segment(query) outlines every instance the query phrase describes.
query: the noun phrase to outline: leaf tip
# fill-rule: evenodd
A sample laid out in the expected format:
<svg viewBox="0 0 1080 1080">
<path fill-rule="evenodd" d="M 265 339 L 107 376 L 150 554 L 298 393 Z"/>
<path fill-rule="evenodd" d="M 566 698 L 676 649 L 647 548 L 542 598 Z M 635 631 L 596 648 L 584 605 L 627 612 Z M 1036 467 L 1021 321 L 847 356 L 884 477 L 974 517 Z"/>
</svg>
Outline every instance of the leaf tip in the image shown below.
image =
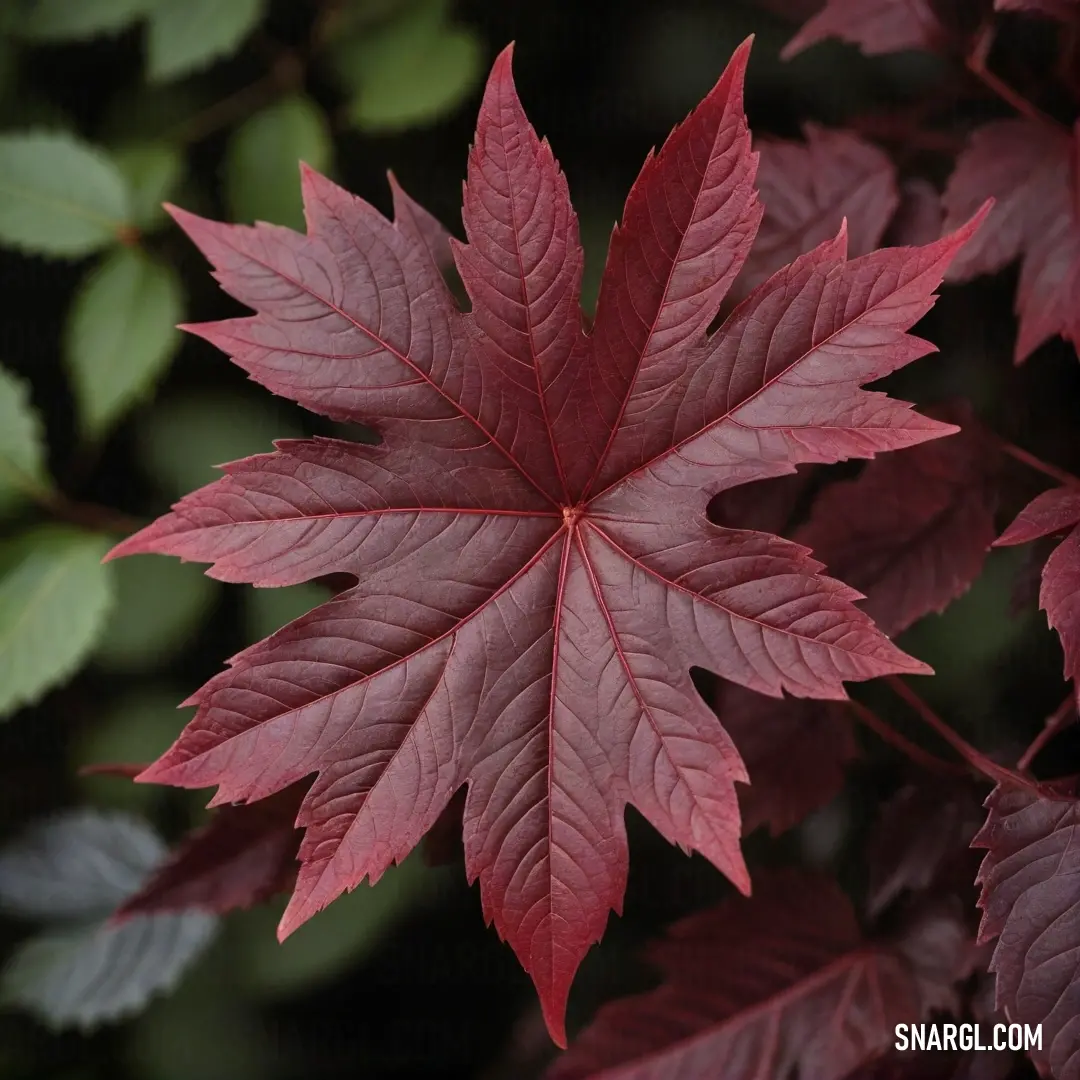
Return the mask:
<svg viewBox="0 0 1080 1080">
<path fill-rule="evenodd" d="M 972 238 L 982 225 L 994 207 L 995 199 L 989 196 L 967 221 L 948 234 L 948 238 L 954 241 L 957 251 Z"/>
<path fill-rule="evenodd" d="M 169 202 L 162 202 L 163 208 L 180 228 L 193 240 L 195 240 L 195 234 L 205 228 L 210 222 L 198 215 Z"/>
<path fill-rule="evenodd" d="M 144 553 L 142 537 L 147 530 L 141 529 L 115 544 L 101 558 L 100 563 L 105 564 L 117 559 L 136 554 Z"/>
<path fill-rule="evenodd" d="M 552 1040 L 560 1050 L 565 1050 L 569 1046 L 565 1026 L 565 1013 L 569 987 L 562 994 L 553 993 L 551 997 L 541 995 L 541 1007 L 546 1027 Z"/>
<path fill-rule="evenodd" d="M 749 58 L 755 35 L 751 34 L 742 41 L 733 52 L 712 93 L 726 95 L 730 102 L 741 108 L 743 90 Z"/>
<path fill-rule="evenodd" d="M 904 654 L 907 663 L 902 670 L 902 674 L 931 676 L 935 674 L 933 667 L 923 661 L 909 655 Z"/>
</svg>

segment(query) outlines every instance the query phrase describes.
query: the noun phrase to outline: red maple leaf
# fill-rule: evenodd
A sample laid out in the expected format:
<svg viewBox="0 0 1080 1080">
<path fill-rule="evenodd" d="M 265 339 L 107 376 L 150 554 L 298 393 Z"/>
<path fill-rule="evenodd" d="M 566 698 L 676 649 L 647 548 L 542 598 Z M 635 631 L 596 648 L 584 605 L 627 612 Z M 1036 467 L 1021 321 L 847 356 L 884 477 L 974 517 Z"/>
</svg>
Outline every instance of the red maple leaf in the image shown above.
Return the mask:
<svg viewBox="0 0 1080 1080">
<path fill-rule="evenodd" d="M 987 849 L 977 880 L 983 885 L 979 905 L 984 910 L 978 938 L 981 944 L 999 938 L 989 967 L 996 973 L 996 1001 L 1013 1023 L 1042 1024 L 1042 1046 L 1030 1052 L 1042 1071 L 1048 1070 L 1056 1080 L 1080 1079 L 1080 973 L 1076 960 L 1080 947 L 1080 802 L 1072 795 L 1075 783 L 1035 786 L 1000 783 L 986 800 L 987 819 L 971 846 Z"/>
<path fill-rule="evenodd" d="M 1045 15 L 1065 21 L 1080 18 L 1080 0 L 994 0 L 994 9 L 1000 11 L 1019 11 Z"/>
<path fill-rule="evenodd" d="M 988 226 L 953 265 L 950 277 L 958 281 L 996 271 L 1019 257 L 1023 259 L 1015 306 L 1021 323 L 1015 349 L 1015 361 L 1019 364 L 1050 337 L 1060 334 L 1080 349 L 1080 123 L 1071 137 L 1067 131 L 1030 120 L 1016 119 L 993 122 L 976 130 L 958 160 L 944 195 L 947 229 L 963 219 L 990 196 L 996 200 Z"/>
<path fill-rule="evenodd" d="M 776 700 L 731 684 L 722 684 L 717 693 L 715 706 L 721 722 L 736 744 L 747 771 L 749 784 L 738 789 L 744 836 L 765 824 L 774 836 L 787 831 L 836 797 L 844 786 L 845 766 L 859 754 L 849 708 L 833 702 Z"/>
<path fill-rule="evenodd" d="M 840 577 L 867 595 L 863 607 L 886 633 L 896 635 L 927 614 L 941 611 L 969 588 L 979 574 L 995 535 L 996 488 L 993 483 L 999 458 L 994 440 L 977 424 L 969 408 L 956 405 L 935 414 L 963 426 L 962 433 L 869 463 L 856 479 L 831 485 L 816 498 L 808 523 L 795 534 L 795 539 L 811 548 Z"/>
<path fill-rule="evenodd" d="M 293 886 L 298 867 L 297 856 L 301 835 L 294 825 L 307 785 L 298 783 L 260 802 L 219 807 L 207 824 L 189 834 L 132 897 L 118 910 L 117 916 L 123 918 L 134 914 L 198 909 L 219 914 L 252 907 Z"/>
<path fill-rule="evenodd" d="M 925 1009 L 948 1002 L 953 981 L 965 972 L 967 947 L 963 932 L 954 919 L 937 914 L 910 927 L 911 941 L 870 941 L 863 936 L 850 901 L 832 880 L 802 871 L 780 870 L 760 876 L 752 899 L 737 898 L 681 921 L 648 954 L 667 981 L 655 991 L 607 1004 L 569 1051 L 556 1061 L 546 1080 L 781 1080 L 794 1075 L 821 1080 L 839 1080 L 894 1045 L 896 1024 L 918 1022 Z"/>
<path fill-rule="evenodd" d="M 760 157 L 756 183 L 765 209 L 762 224 L 736 286 L 743 296 L 781 267 L 835 235 L 846 217 L 849 255 L 862 255 L 876 248 L 899 205 L 895 166 L 882 150 L 853 133 L 807 123 L 803 130 L 805 141 L 762 139 L 755 144 Z"/>
<path fill-rule="evenodd" d="M 939 891 L 952 886 L 970 889 L 975 867 L 968 867 L 969 845 L 982 820 L 980 801 L 973 783 L 956 783 L 952 777 L 948 784 L 924 776 L 902 787 L 883 806 L 866 844 L 868 875 L 866 909 L 875 917 L 905 892 L 922 892 L 936 885 Z"/>
<path fill-rule="evenodd" d="M 1064 670 L 1066 679 L 1075 679 L 1080 673 L 1080 490 L 1073 487 L 1060 487 L 1043 493 L 1034 499 L 995 542 L 995 546 L 1013 546 L 1068 531 L 1066 536 L 1050 555 L 1043 568 L 1039 598 L 1041 608 L 1047 613 L 1049 624 L 1059 635 L 1065 655 Z"/>
<path fill-rule="evenodd" d="M 936 49 L 942 41 L 944 32 L 929 0 L 826 0 L 825 6 L 807 21 L 780 53 L 786 60 L 812 45 L 829 38 L 836 37 L 856 45 L 866 54 L 873 55 L 911 49 Z"/>
<path fill-rule="evenodd" d="M 394 184 L 395 222 L 308 169 L 302 173 L 308 235 L 269 225 L 228 226 L 172 211 L 213 264 L 222 287 L 257 314 L 193 328 L 271 390 L 336 419 L 374 424 L 383 436 L 379 447 L 322 438 L 278 442 L 277 451 L 239 461 L 113 553 L 161 552 L 213 563 L 212 576 L 268 587 L 348 572 L 358 583 L 239 656 L 188 701 L 199 709 L 178 742 L 139 779 L 193 788 L 218 785 L 214 803 L 257 801 L 317 772 L 296 821 L 306 829 L 296 887 L 279 929 L 283 937 L 341 893 L 405 857 L 464 784 L 466 872 L 480 883 L 485 912 L 535 979 L 552 1036 L 562 1043 L 565 1000 L 578 963 L 621 903 L 628 866 L 623 811 L 630 802 L 667 838 L 703 855 L 747 891 L 734 783 L 746 777 L 738 752 L 689 679 L 695 664 L 766 695 L 843 699 L 843 681 L 929 669 L 891 644 L 804 548 L 770 535 L 711 526 L 704 515 L 709 498 L 730 486 L 791 472 L 799 462 L 829 462 L 912 445 L 954 430 L 862 386 L 933 350 L 905 331 L 930 308 L 947 265 L 978 222 L 926 247 L 884 250 L 848 262 L 841 233 L 763 283 L 711 337 L 706 332 L 747 254 L 760 217 L 742 97 L 746 44 L 702 103 L 644 165 L 611 242 L 594 325 L 586 335 L 578 300 L 582 253 L 564 176 L 527 121 L 512 84 L 509 50 L 495 62 L 481 109 L 463 202 L 467 243 L 452 246 L 473 309 L 460 313 L 436 268 L 434 223 Z"/>
<path fill-rule="evenodd" d="M 943 210 L 940 193 L 927 181 L 918 177 L 905 179 L 900 186 L 900 204 L 887 230 L 885 239 L 894 244 L 913 245 L 930 243 L 942 234 Z"/>
</svg>

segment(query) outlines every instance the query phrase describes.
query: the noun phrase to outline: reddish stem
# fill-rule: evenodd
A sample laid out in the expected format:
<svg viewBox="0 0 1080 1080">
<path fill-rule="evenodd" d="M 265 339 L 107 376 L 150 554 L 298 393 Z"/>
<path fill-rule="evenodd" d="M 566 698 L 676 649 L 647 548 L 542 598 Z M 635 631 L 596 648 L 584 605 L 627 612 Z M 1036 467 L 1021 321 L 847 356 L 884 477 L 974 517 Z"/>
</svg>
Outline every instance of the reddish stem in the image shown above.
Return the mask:
<svg viewBox="0 0 1080 1080">
<path fill-rule="evenodd" d="M 993 761 L 965 740 L 943 720 L 913 691 L 898 676 L 890 676 L 885 680 L 898 696 L 903 700 L 959 754 L 975 771 L 996 782 L 1011 781 L 1028 787 L 1030 782 L 1018 773 Z"/>
<path fill-rule="evenodd" d="M 989 69 L 987 62 L 995 38 L 997 27 L 993 22 L 988 22 L 979 31 L 970 52 L 965 56 L 965 67 L 989 89 L 1020 114 L 1036 123 L 1058 129 L 1062 126 Z"/>
<path fill-rule="evenodd" d="M 944 760 L 924 750 L 893 729 L 890 725 L 871 710 L 860 703 L 852 700 L 848 702 L 858 719 L 877 734 L 883 741 L 891 745 L 915 762 L 932 771 L 952 774 L 967 775 L 968 771 L 966 767 Z"/>
<path fill-rule="evenodd" d="M 1067 471 L 1044 461 L 1027 451 L 1009 442 L 1002 440 L 1000 445 L 1003 452 L 1033 469 L 1038 471 L 1064 485 L 1076 487 L 1080 485 L 1080 479 Z"/>
<path fill-rule="evenodd" d="M 73 500 L 59 492 L 51 490 L 36 490 L 32 495 L 42 508 L 61 520 L 94 531 L 123 535 L 127 535 L 136 531 L 143 526 L 143 522 L 105 506 Z"/>
<path fill-rule="evenodd" d="M 1062 729 L 1075 721 L 1077 717 L 1075 696 L 1071 693 L 1046 720 L 1044 726 L 1017 762 L 1016 767 L 1018 771 L 1027 771 L 1035 758 L 1045 745 Z"/>
</svg>

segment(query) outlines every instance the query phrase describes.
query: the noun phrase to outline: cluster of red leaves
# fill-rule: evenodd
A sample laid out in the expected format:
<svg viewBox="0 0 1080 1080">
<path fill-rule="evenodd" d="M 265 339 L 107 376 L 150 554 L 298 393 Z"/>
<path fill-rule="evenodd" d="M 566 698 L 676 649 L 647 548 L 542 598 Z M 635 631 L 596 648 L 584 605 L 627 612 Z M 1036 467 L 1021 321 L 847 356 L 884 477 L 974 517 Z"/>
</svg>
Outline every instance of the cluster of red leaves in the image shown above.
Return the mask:
<svg viewBox="0 0 1080 1080">
<path fill-rule="evenodd" d="M 113 553 L 159 552 L 210 563 L 213 577 L 267 586 L 345 574 L 356 584 L 239 656 L 188 701 L 199 710 L 176 744 L 139 780 L 218 789 L 211 824 L 188 839 L 124 911 L 244 907 L 293 886 L 280 934 L 404 856 L 429 832 L 461 822 L 468 879 L 479 879 L 485 912 L 534 978 L 551 1035 L 564 1046 L 564 1006 L 577 965 L 622 902 L 628 866 L 623 811 L 631 803 L 669 840 L 704 856 L 748 894 L 739 836 L 763 824 L 779 834 L 834 798 L 857 748 L 843 682 L 927 670 L 885 637 L 948 605 L 976 579 L 995 534 L 997 443 L 960 403 L 929 416 L 863 387 L 933 350 L 907 331 L 927 311 L 946 272 L 960 280 L 1021 258 L 1019 360 L 1055 333 L 1080 343 L 1080 242 L 1077 134 L 1025 117 L 975 130 L 942 197 L 855 133 L 806 125 L 804 142 L 763 141 L 753 153 L 742 107 L 743 46 L 711 93 L 642 168 L 611 241 L 595 319 L 589 327 L 578 304 L 583 257 L 564 175 L 523 114 L 504 52 L 489 78 L 469 163 L 463 213 L 467 244 L 456 241 L 393 182 L 394 222 L 310 170 L 302 176 L 308 231 L 222 225 L 173 209 L 226 291 L 256 314 L 190 328 L 225 351 L 260 384 L 330 418 L 375 426 L 379 446 L 297 439 L 237 463 Z M 663 1080 L 723 1076 L 905 1076 L 906 1062 L 886 1056 L 895 1024 L 973 1005 L 956 989 L 977 961 L 956 902 L 972 882 L 963 854 L 979 823 L 968 787 L 912 787 L 885 807 L 872 850 L 866 924 L 834 882 L 790 872 L 754 876 L 754 894 L 681 922 L 653 954 L 669 981 L 653 993 L 607 1006 L 551 1076 Z M 1042 1023 L 1051 1040 L 1043 1060 L 1060 1080 L 1080 1077 L 1079 982 L 1061 966 L 1080 943 L 1067 856 L 1078 811 L 1070 794 L 996 767 L 981 870 L 984 942 L 997 936 L 998 1003 L 1010 1018 Z M 829 0 L 788 46 L 788 54 L 835 35 L 872 52 L 949 47 L 956 31 L 931 0 Z M 1042 603 L 1066 645 L 1067 675 L 1080 671 L 1080 619 L 1075 612 L 1080 497 L 1068 487 L 1036 499 L 998 544 L 1073 530 L 1045 566 Z M 800 524 L 793 516 L 819 465 L 901 449 L 818 491 Z M 1073 19 L 1075 0 L 997 0 L 996 7 Z M 722 676 L 711 712 L 689 680 L 692 665 Z M 472 306 L 460 311 L 443 278 L 455 266 Z M 903 926 L 884 935 L 874 920 L 899 905 Z M 998 200 L 986 229 L 969 220 L 988 196 Z M 966 1059 L 939 1075 L 965 1076 Z"/>
<path fill-rule="evenodd" d="M 438 271 L 444 234 L 395 186 L 395 223 L 314 173 L 303 175 L 308 235 L 270 226 L 220 226 L 177 210 L 173 213 L 214 264 L 222 286 L 258 314 L 195 328 L 268 387 L 336 419 L 375 423 L 384 439 L 377 448 L 324 439 L 280 442 L 276 452 L 228 465 L 225 478 L 184 499 L 171 513 L 119 546 L 115 554 L 156 551 L 209 562 L 220 579 L 278 586 L 331 573 L 353 573 L 358 584 L 243 654 L 190 700 L 199 710 L 176 745 L 139 778 L 189 787 L 219 786 L 214 804 L 257 802 L 318 772 L 299 807 L 301 869 L 280 932 L 288 933 L 335 897 L 408 854 L 463 784 L 466 868 L 479 881 L 486 912 L 534 977 L 552 1034 L 562 1043 L 565 1000 L 577 965 L 621 900 L 628 867 L 622 808 L 630 801 L 667 839 L 702 853 L 746 892 L 735 785 L 747 772 L 730 737 L 693 689 L 688 670 L 696 664 L 760 694 L 843 700 L 843 681 L 927 669 L 895 647 L 854 603 L 859 593 L 824 575 L 805 547 L 771 535 L 710 525 L 704 508 L 719 491 L 819 463 L 908 447 L 956 429 L 861 387 L 933 349 L 905 332 L 933 303 L 933 292 L 974 223 L 936 243 L 846 258 L 844 231 L 768 278 L 710 335 L 706 332 L 749 250 L 761 216 L 742 101 L 745 46 L 704 101 L 643 167 L 613 238 L 590 333 L 577 303 L 582 256 L 564 177 L 520 109 L 506 52 L 495 65 L 481 110 L 465 194 L 466 245 L 452 245 L 473 309 L 460 313 Z"/>
<path fill-rule="evenodd" d="M 753 898 L 732 900 L 679 922 L 650 952 L 650 958 L 668 980 L 657 990 L 605 1006 L 582 1038 L 551 1069 L 548 1080 L 655 1080 L 666 1077 L 700 1080 L 715 1076 L 781 1078 L 795 1075 L 824 1080 L 841 1080 L 894 1045 L 896 1024 L 916 1022 L 923 1014 L 951 1003 L 953 986 L 971 966 L 964 930 L 951 916 L 941 911 L 913 921 L 891 939 L 866 939 L 848 897 L 830 880 L 795 870 L 758 874 Z M 931 970 L 919 965 L 928 950 L 944 965 Z"/>
</svg>

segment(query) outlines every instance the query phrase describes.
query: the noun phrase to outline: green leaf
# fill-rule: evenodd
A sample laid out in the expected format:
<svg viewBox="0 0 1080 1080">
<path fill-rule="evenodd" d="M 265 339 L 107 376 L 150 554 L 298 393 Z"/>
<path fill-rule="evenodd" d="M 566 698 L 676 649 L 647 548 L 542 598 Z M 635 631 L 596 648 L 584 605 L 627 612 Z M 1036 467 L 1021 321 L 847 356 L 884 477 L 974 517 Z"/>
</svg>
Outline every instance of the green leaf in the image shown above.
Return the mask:
<svg viewBox="0 0 1080 1080">
<path fill-rule="evenodd" d="M 446 0 L 424 0 L 407 8 L 400 17 L 380 27 L 362 32 L 334 48 L 332 62 L 342 82 L 353 93 L 346 111 L 350 121 L 362 129 L 375 132 L 397 131 L 436 121 L 456 109 L 478 83 L 481 73 L 484 49 L 472 29 L 448 25 Z"/>
<path fill-rule="evenodd" d="M 65 355 L 72 382 L 82 429 L 94 438 L 103 434 L 122 414 L 151 389 L 175 353 L 181 339 L 176 326 L 182 316 L 183 302 L 179 280 L 171 267 L 156 262 L 137 250 L 119 249 L 83 281 L 70 310 L 65 336 Z"/>
<path fill-rule="evenodd" d="M 303 161 L 320 172 L 328 171 L 332 154 L 331 136 L 324 114 L 309 98 L 294 96 L 279 101 L 251 117 L 236 129 L 229 142 L 225 165 L 225 189 L 231 217 L 243 221 L 262 220 L 301 229 L 304 223 L 301 198 L 298 163 Z"/>
<path fill-rule="evenodd" d="M 278 407 L 276 402 L 233 395 L 190 395 L 161 401 L 142 415 L 139 430 L 139 459 L 170 497 L 178 498 L 193 489 L 220 478 L 220 474 L 213 466 L 272 449 L 274 439 L 303 436 L 303 430 L 293 418 L 300 411 Z"/>
<path fill-rule="evenodd" d="M 17 501 L 22 496 L 37 489 L 48 489 L 49 483 L 46 471 L 44 430 L 37 412 L 31 404 L 29 383 L 0 367 L 0 508 Z"/>
<path fill-rule="evenodd" d="M 217 58 L 233 52 L 256 27 L 264 13 L 264 0 L 158 0 L 150 14 L 148 38 L 148 74 L 151 81 L 165 81 L 204 67 Z"/>
<path fill-rule="evenodd" d="M 210 611 L 219 593 L 220 584 L 204 574 L 204 566 L 156 556 L 138 556 L 118 561 L 115 566 L 116 605 L 95 651 L 95 661 L 111 670 L 132 671 L 160 666 L 186 645 Z"/>
<path fill-rule="evenodd" d="M 167 850 L 155 833 L 141 820 L 122 814 L 102 814 L 87 810 L 76 810 L 33 824 L 0 852 L 0 903 L 4 910 L 24 918 L 43 921 L 94 920 L 105 918 L 140 887 L 148 872 L 164 858 Z"/>
<path fill-rule="evenodd" d="M 78 258 L 115 242 L 131 220 L 129 192 L 122 173 L 102 151 L 64 132 L 36 132 L 0 135 L 0 241 L 36 255 Z"/>
<path fill-rule="evenodd" d="M 330 978 L 351 966 L 378 943 L 392 923 L 429 895 L 439 874 L 425 865 L 419 851 L 399 865 L 391 866 L 375 885 L 363 885 L 343 895 L 281 943 L 276 940 L 275 929 L 285 903 L 283 899 L 239 915 L 235 921 L 237 954 L 236 975 L 250 992 L 266 998 L 279 997 Z"/>
<path fill-rule="evenodd" d="M 4 27 L 16 35 L 30 40 L 60 40 L 85 38 L 104 33 L 119 32 L 149 12 L 159 0 L 57 0 L 14 0 Z"/>
<path fill-rule="evenodd" d="M 216 917 L 199 912 L 137 916 L 116 925 L 107 919 L 119 904 L 133 893 L 166 855 L 164 844 L 142 821 L 122 815 L 79 811 L 36 825 L 0 855 L 0 903 L 26 916 L 63 921 L 64 925 L 25 942 L 10 959 L 0 979 L 0 1000 L 26 1008 L 54 1028 L 78 1027 L 85 1030 L 136 1012 L 151 996 L 173 987 L 186 967 L 207 945 L 217 925 Z"/>
<path fill-rule="evenodd" d="M 161 143 L 129 146 L 113 151 L 113 159 L 125 177 L 131 193 L 131 211 L 133 223 L 145 232 L 154 229 L 168 220 L 161 203 L 171 198 L 182 177 L 185 160 L 179 148 Z"/>
<path fill-rule="evenodd" d="M 74 673 L 89 653 L 105 623 L 111 601 L 111 570 L 100 562 L 109 545 L 105 538 L 64 527 L 46 525 L 7 543 L 0 551 L 0 670 L 0 718 L 33 701 Z"/>
</svg>

